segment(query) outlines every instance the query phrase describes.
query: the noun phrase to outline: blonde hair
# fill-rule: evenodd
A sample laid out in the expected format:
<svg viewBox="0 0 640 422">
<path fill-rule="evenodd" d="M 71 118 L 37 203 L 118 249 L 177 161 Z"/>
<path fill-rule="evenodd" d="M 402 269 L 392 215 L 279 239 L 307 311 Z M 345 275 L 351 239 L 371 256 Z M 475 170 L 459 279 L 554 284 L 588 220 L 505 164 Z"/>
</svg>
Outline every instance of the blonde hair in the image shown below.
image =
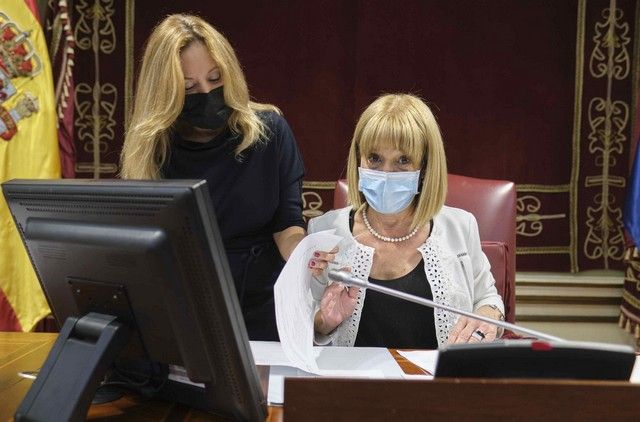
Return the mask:
<svg viewBox="0 0 640 422">
<path fill-rule="evenodd" d="M 437 122 L 429 107 L 418 97 L 408 94 L 387 94 L 381 96 L 368 106 L 362 114 L 356 126 L 350 148 L 347 169 L 348 195 L 350 204 L 358 210 L 367 202 L 358 188 L 359 182 L 358 167 L 362 156 L 366 157 L 375 150 L 384 146 L 392 146 L 405 154 L 415 163 L 420 163 L 422 182 L 412 223 L 412 228 L 424 226 L 438 213 L 444 204 L 447 188 L 447 167 L 442 137 Z"/>
<path fill-rule="evenodd" d="M 249 95 L 247 84 L 238 60 L 233 49 L 225 37 L 204 20 L 196 16 L 183 14 L 174 14 L 167 17 L 155 27 L 147 42 L 141 66 L 130 125 L 127 131 L 121 155 L 121 178 L 156 179 L 161 177 L 160 170 L 168 154 L 171 133 L 184 104 L 185 91 L 184 76 L 181 65 L 180 55 L 184 48 L 194 42 L 202 42 L 219 68 L 223 82 L 225 103 L 233 110 L 228 122 L 230 128 L 234 133 L 242 135 L 242 140 L 234 152 L 239 160 L 243 151 L 253 144 L 265 139 L 268 129 L 257 115 L 258 111 L 279 111 L 274 105 L 251 102 Z"/>
</svg>

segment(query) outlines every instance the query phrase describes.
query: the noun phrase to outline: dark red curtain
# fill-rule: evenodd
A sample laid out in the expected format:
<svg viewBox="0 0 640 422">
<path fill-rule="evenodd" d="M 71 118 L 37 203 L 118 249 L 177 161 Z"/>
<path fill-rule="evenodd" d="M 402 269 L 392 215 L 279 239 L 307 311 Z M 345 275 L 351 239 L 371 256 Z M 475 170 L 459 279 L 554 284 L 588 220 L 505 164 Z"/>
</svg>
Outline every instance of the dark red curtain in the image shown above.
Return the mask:
<svg viewBox="0 0 640 422">
<path fill-rule="evenodd" d="M 169 13 L 188 12 L 200 14 L 227 36 L 238 53 L 255 100 L 277 104 L 282 109 L 300 144 L 306 166 L 305 215 L 312 216 L 331 208 L 332 183 L 344 175 L 346 155 L 353 128 L 362 109 L 382 92 L 416 92 L 433 107 L 444 134 L 450 172 L 473 176 L 514 180 L 518 188 L 518 270 L 574 271 L 599 268 L 622 268 L 621 208 L 623 203 L 631 132 L 634 106 L 632 85 L 638 71 L 634 42 L 637 38 L 638 0 L 490 1 L 406 0 L 398 3 L 380 0 L 268 1 L 205 2 L 189 0 L 177 2 L 94 0 L 105 12 L 100 19 L 104 44 L 98 54 L 90 47 L 78 52 L 76 86 L 86 83 L 93 95 L 99 77 L 103 111 L 99 131 L 86 132 L 98 123 L 87 124 L 76 118 L 76 142 L 80 162 L 76 169 L 82 176 L 114 177 L 135 73 L 146 38 L 155 24 Z M 74 5 L 74 22 L 91 21 L 79 3 Z M 105 134 L 100 140 L 92 139 L 95 133 Z M 76 106 L 82 110 L 80 94 Z M 111 21 L 114 36 L 108 35 Z"/>
</svg>

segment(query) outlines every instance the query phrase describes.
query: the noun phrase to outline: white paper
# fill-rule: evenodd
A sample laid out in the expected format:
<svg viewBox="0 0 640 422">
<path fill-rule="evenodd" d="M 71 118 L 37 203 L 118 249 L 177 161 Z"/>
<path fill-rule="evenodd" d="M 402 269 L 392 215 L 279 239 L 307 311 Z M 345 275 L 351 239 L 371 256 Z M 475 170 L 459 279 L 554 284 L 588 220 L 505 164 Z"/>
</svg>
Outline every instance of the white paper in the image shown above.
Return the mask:
<svg viewBox="0 0 640 422">
<path fill-rule="evenodd" d="M 318 374 L 337 373 L 336 371 L 367 371 L 371 370 L 380 371 L 384 378 L 402 378 L 402 371 L 390 352 L 386 348 L 366 347 L 348 347 L 316 346 L 311 350 L 318 367 Z M 256 365 L 275 366 L 284 366 L 296 368 L 293 362 L 286 357 L 281 343 L 277 342 L 251 341 L 250 343 L 252 352 Z M 295 373 L 309 375 L 312 373 L 301 370 Z"/>
<path fill-rule="evenodd" d="M 313 349 L 314 330 L 313 323 L 315 308 L 310 286 L 312 274 L 309 270 L 308 265 L 315 251 L 331 251 L 343 238 L 334 234 L 335 230 L 328 230 L 311 234 L 305 237 L 293 251 L 274 286 L 274 293 L 277 327 L 284 354 L 293 366 L 308 372 L 318 373 L 319 369 L 314 356 Z"/>
<path fill-rule="evenodd" d="M 404 351 L 398 350 L 398 353 L 404 357 L 412 363 L 424 370 L 433 377 L 437 363 L 438 357 L 438 350 L 430 350 L 408 351 Z"/>
<path fill-rule="evenodd" d="M 285 366 L 274 366 L 270 368 L 268 395 L 267 401 L 269 405 L 284 405 L 284 382 L 285 378 L 298 377 L 316 377 L 317 375 L 309 373 L 293 367 Z M 323 372 L 323 376 L 335 378 L 347 378 L 352 379 L 356 378 L 381 379 L 385 378 L 383 371 L 377 370 L 327 370 Z"/>
<path fill-rule="evenodd" d="M 284 353 L 282 346 L 280 342 L 266 341 L 250 341 L 251 350 L 253 355 L 254 361 L 256 365 L 271 366 L 292 366 L 291 362 Z"/>
<path fill-rule="evenodd" d="M 251 341 L 251 347 L 256 364 L 270 366 L 268 397 L 269 404 L 276 405 L 282 404 L 284 400 L 284 377 L 312 377 L 316 376 L 358 378 L 389 379 L 402 379 L 405 375 L 389 351 L 385 348 L 335 347 L 312 347 L 312 354 L 319 369 L 314 374 L 297 368 L 288 360 L 280 343 L 274 342 L 265 342 Z"/>
<path fill-rule="evenodd" d="M 630 377 L 630 382 L 633 383 L 640 383 L 640 356 L 637 355 L 632 373 Z"/>
<path fill-rule="evenodd" d="M 434 376 L 433 375 L 421 374 L 405 374 L 407 373 L 403 374 L 403 378 L 409 380 L 417 380 L 424 381 L 433 380 Z"/>
<path fill-rule="evenodd" d="M 338 372 L 334 371 L 380 371 L 385 379 L 401 379 L 403 374 L 402 370 L 387 348 L 365 347 L 336 347 L 328 346 L 326 347 L 314 347 L 315 353 L 320 375 L 332 376 Z"/>
<path fill-rule="evenodd" d="M 300 371 L 296 368 L 284 366 L 272 366 L 270 368 L 268 388 L 268 394 L 267 401 L 269 405 L 275 405 L 280 406 L 284 404 L 284 378 L 288 376 L 298 376 L 295 371 Z"/>
</svg>

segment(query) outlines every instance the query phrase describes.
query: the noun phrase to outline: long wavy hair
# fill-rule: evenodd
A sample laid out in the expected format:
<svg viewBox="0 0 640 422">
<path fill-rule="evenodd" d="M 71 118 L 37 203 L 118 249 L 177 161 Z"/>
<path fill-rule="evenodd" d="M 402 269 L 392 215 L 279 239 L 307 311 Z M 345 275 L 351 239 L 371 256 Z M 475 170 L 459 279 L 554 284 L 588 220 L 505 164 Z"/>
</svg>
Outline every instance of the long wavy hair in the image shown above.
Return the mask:
<svg viewBox="0 0 640 422">
<path fill-rule="evenodd" d="M 347 167 L 348 197 L 351 205 L 357 210 L 366 203 L 364 196 L 359 190 L 359 179 L 358 168 L 361 157 L 365 157 L 381 146 L 391 146 L 402 151 L 414 162 L 421 163 L 421 172 L 422 184 L 418 197 L 411 228 L 424 226 L 438 213 L 444 204 L 447 190 L 447 168 L 443 142 L 439 127 L 431 110 L 419 97 L 409 94 L 387 94 L 381 96 L 368 106 L 362 114 L 356 126 L 350 148 Z"/>
<path fill-rule="evenodd" d="M 121 155 L 121 177 L 135 179 L 157 179 L 161 177 L 160 170 L 168 155 L 171 135 L 184 104 L 185 86 L 180 57 L 182 50 L 194 42 L 201 42 L 208 51 L 220 70 L 224 88 L 225 103 L 233 110 L 228 122 L 229 127 L 233 132 L 242 136 L 242 141 L 235 150 L 236 158 L 241 159 L 241 153 L 253 144 L 265 139 L 267 128 L 257 114 L 258 111 L 279 111 L 274 105 L 251 102 L 246 81 L 236 54 L 226 38 L 200 17 L 184 14 L 174 14 L 167 17 L 155 27 L 147 42 L 138 79 L 131 122 L 126 134 Z"/>
</svg>

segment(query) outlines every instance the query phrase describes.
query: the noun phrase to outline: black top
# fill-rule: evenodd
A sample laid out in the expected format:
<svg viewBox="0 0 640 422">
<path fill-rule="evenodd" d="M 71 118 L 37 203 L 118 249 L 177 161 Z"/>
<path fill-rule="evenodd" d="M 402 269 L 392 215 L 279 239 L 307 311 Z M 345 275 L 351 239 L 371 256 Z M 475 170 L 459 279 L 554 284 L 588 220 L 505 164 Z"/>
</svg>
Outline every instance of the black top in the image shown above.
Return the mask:
<svg viewBox="0 0 640 422">
<path fill-rule="evenodd" d="M 235 157 L 235 149 L 242 139 L 228 128 L 207 143 L 192 142 L 175 135 L 172 140 L 170 153 L 162 170 L 163 177 L 169 179 L 205 179 L 208 185 L 221 234 L 224 243 L 249 334 L 251 340 L 277 340 L 277 334 L 273 304 L 273 286 L 284 264 L 273 239 L 272 234 L 293 226 L 303 227 L 301 194 L 304 166 L 295 139 L 285 119 L 275 112 L 264 112 L 259 115 L 268 128 L 267 139 L 253 145 L 244 151 L 239 159 Z"/>
<path fill-rule="evenodd" d="M 357 335 L 354 346 L 420 349 L 438 349 L 433 309 L 368 289 L 366 294 Z M 424 270 L 423 258 L 412 271 L 397 279 L 380 281 L 370 277 L 369 282 L 428 299 L 433 301 L 433 295 Z M 349 231 L 353 232 L 355 210 L 351 210 L 349 217 Z M 430 231 L 433 226 L 433 220 L 430 220 Z"/>
<path fill-rule="evenodd" d="M 435 329 L 434 312 L 431 308 L 397 298 L 369 289 L 366 294 L 357 335 L 354 346 L 403 348 L 412 349 L 438 349 L 438 344 Z M 394 280 L 377 280 L 369 277 L 369 282 L 431 300 L 433 299 L 431 289 L 424 270 L 424 263 L 422 259 L 417 266 L 407 274 Z"/>
</svg>

